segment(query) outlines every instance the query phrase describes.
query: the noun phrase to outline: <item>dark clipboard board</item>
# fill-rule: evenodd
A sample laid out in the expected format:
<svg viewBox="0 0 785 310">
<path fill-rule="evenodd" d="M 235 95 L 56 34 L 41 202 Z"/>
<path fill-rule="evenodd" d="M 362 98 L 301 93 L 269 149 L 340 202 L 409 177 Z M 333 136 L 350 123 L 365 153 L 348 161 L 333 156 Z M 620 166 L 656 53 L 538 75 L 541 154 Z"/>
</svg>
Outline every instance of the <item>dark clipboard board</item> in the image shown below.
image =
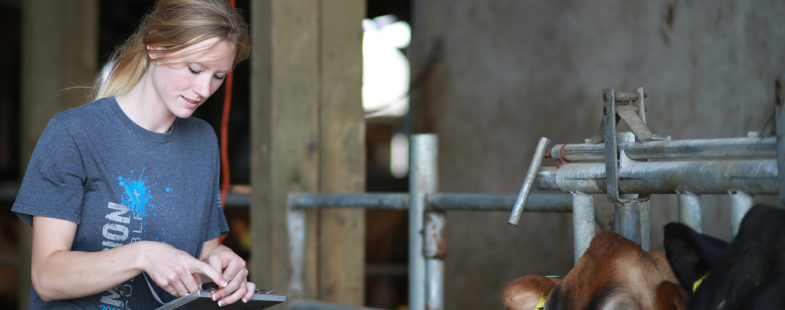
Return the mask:
<svg viewBox="0 0 785 310">
<path fill-rule="evenodd" d="M 223 307 L 218 307 L 217 303 L 211 299 L 211 295 L 210 291 L 201 290 L 186 296 L 180 297 L 156 309 L 157 310 L 170 310 L 174 309 L 183 310 L 209 310 L 216 309 L 239 310 L 263 309 L 269 307 L 282 303 L 286 301 L 286 296 L 281 295 L 263 294 L 254 294 L 251 300 L 247 303 L 243 303 L 239 301 Z"/>
</svg>

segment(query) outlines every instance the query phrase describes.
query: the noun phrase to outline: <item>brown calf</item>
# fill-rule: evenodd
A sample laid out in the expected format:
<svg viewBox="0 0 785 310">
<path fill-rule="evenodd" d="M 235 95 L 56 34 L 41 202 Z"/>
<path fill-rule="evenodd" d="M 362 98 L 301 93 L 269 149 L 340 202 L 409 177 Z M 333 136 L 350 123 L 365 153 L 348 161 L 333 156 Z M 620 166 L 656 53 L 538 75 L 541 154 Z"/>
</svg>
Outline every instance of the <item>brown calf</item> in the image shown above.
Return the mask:
<svg viewBox="0 0 785 310">
<path fill-rule="evenodd" d="M 685 291 L 681 288 L 667 261 L 664 252 L 660 251 L 647 252 L 642 250 L 638 245 L 615 233 L 608 231 L 598 233 L 593 239 L 589 247 L 570 272 L 557 284 L 547 291 L 547 287 L 533 285 L 535 277 L 529 278 L 525 277 L 514 280 L 505 287 L 502 295 L 506 309 L 536 309 L 531 305 L 535 295 L 546 293 L 545 309 L 571 310 L 580 309 L 682 309 L 687 296 Z"/>
</svg>

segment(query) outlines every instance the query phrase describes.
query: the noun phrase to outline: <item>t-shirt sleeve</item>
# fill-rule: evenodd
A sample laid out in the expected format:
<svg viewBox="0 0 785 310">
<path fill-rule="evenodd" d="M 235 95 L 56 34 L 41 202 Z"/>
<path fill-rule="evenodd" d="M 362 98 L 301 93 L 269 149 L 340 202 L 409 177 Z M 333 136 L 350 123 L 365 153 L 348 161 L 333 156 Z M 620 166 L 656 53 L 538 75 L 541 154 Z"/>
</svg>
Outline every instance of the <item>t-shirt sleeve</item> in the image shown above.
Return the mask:
<svg viewBox="0 0 785 310">
<path fill-rule="evenodd" d="M 25 223 L 32 224 L 32 216 L 39 216 L 49 217 L 67 220 L 79 224 L 84 194 L 84 187 L 86 175 L 82 159 L 77 145 L 74 139 L 62 123 L 57 121 L 56 116 L 48 123 L 36 145 L 25 173 L 17 196 L 11 210 L 17 214 Z"/>
</svg>

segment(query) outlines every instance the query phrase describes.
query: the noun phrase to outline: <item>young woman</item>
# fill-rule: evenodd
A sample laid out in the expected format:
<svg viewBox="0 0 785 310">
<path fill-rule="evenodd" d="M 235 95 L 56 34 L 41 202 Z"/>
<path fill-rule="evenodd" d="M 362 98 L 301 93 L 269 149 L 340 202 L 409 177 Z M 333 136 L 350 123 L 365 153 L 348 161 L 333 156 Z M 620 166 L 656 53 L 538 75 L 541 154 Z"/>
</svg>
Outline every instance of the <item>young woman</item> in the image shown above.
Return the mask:
<svg viewBox="0 0 785 310">
<path fill-rule="evenodd" d="M 96 84 L 96 101 L 60 113 L 52 118 L 37 143 L 12 210 L 33 228 L 31 309 L 51 308 L 96 309 L 153 309 L 177 297 L 197 291 L 202 281 L 213 281 L 219 285 L 212 297 L 221 307 L 238 301 L 247 302 L 252 296 L 256 286 L 247 280 L 248 271 L 243 260 L 230 249 L 219 244 L 218 238 L 229 230 L 220 205 L 218 148 L 215 132 L 205 121 L 190 117 L 219 87 L 238 62 L 248 58 L 250 46 L 246 23 L 225 0 L 159 0 L 154 10 L 147 15 L 137 31 L 115 54 L 111 71 L 105 81 Z"/>
</svg>

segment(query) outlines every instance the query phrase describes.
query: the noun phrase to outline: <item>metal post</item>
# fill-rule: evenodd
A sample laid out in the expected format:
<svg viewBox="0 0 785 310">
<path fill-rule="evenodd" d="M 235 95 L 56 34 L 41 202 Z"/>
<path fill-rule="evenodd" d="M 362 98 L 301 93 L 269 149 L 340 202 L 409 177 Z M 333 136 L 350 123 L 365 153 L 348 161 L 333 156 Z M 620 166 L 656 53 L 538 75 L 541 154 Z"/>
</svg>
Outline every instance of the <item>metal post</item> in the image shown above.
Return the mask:
<svg viewBox="0 0 785 310">
<path fill-rule="evenodd" d="M 650 250 L 650 208 L 648 200 L 644 200 L 639 202 L 638 206 L 640 219 L 639 228 L 640 226 L 640 236 L 641 240 L 640 245 L 643 250 L 648 251 Z"/>
<path fill-rule="evenodd" d="M 423 228 L 427 194 L 437 192 L 437 171 L 438 139 L 436 135 L 430 134 L 412 135 L 411 147 L 410 184 L 409 192 L 410 196 L 409 219 L 409 310 L 425 310 L 426 300 L 426 266 L 424 254 Z"/>
<path fill-rule="evenodd" d="M 424 255 L 426 258 L 427 281 L 426 286 L 426 309 L 431 310 L 435 310 L 444 309 L 444 258 L 446 254 L 446 240 L 445 236 L 446 224 L 445 212 L 441 211 L 428 211 L 425 216 L 425 242 Z"/>
<path fill-rule="evenodd" d="M 731 191 L 729 192 L 731 199 L 731 219 L 732 237 L 735 237 L 737 234 L 742 220 L 744 216 L 751 208 L 753 204 L 753 200 L 752 196 L 744 192 L 740 191 Z"/>
<path fill-rule="evenodd" d="M 593 198 L 591 195 L 575 191 L 576 192 L 572 192 L 573 202 L 573 217 L 574 239 L 574 262 L 577 263 L 579 258 L 581 257 L 589 246 L 592 239 L 595 233 L 595 222 L 593 202 Z"/>
<path fill-rule="evenodd" d="M 679 219 L 681 223 L 683 223 L 699 233 L 703 232 L 701 228 L 702 224 L 700 196 L 689 192 L 678 192 L 679 208 Z"/>
<path fill-rule="evenodd" d="M 637 244 L 642 245 L 644 239 L 648 242 L 648 236 L 643 239 L 642 223 L 645 222 L 648 229 L 648 212 L 644 212 L 643 217 L 641 211 L 645 203 L 638 200 L 639 194 L 618 194 L 619 201 L 615 201 L 615 218 L 616 232 Z M 629 166 L 633 163 L 624 151 L 619 151 L 618 168 L 614 171 L 618 172 L 618 169 Z M 616 140 L 621 143 L 635 141 L 635 135 L 631 132 L 618 132 Z M 606 161 L 606 172 L 608 169 L 608 164 Z M 618 183 L 614 186 L 618 190 Z M 618 180 L 618 173 L 616 179 Z"/>
<path fill-rule="evenodd" d="M 641 224 L 640 207 L 639 209 L 640 202 L 636 201 L 630 201 L 632 202 L 620 203 L 615 203 L 615 212 L 614 231 L 637 244 L 641 244 Z M 632 199 L 637 198 L 635 195 L 620 195 L 622 199 Z"/>
<path fill-rule="evenodd" d="M 301 210 L 289 208 L 287 210 L 287 227 L 289 239 L 289 267 L 290 265 L 288 298 L 295 299 L 305 296 L 305 268 L 306 246 L 306 222 L 305 210 Z"/>
</svg>

